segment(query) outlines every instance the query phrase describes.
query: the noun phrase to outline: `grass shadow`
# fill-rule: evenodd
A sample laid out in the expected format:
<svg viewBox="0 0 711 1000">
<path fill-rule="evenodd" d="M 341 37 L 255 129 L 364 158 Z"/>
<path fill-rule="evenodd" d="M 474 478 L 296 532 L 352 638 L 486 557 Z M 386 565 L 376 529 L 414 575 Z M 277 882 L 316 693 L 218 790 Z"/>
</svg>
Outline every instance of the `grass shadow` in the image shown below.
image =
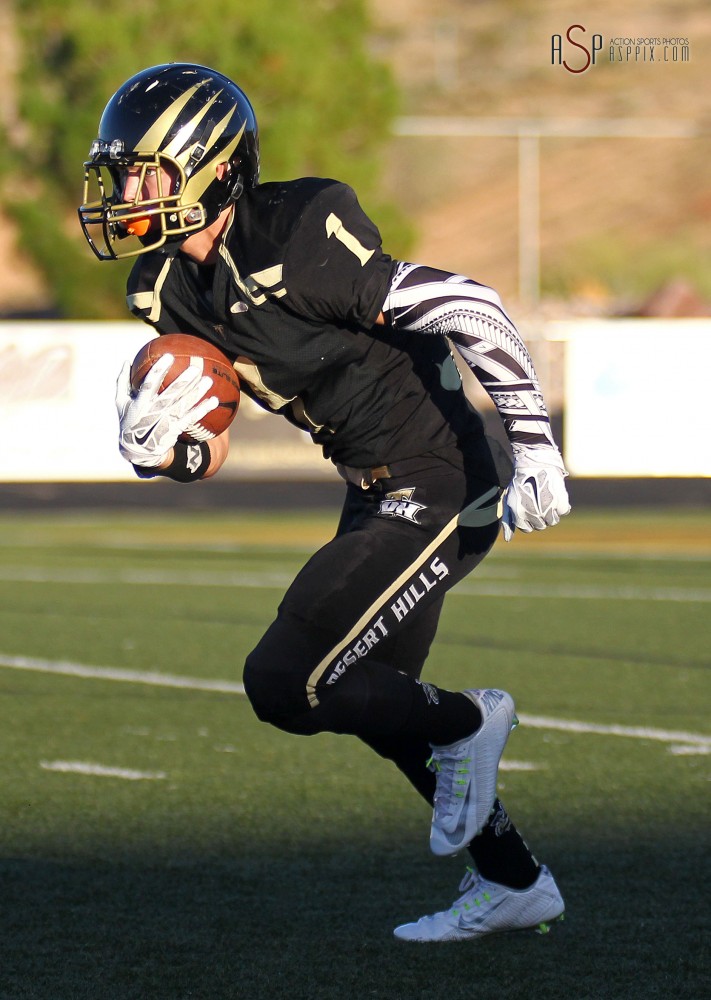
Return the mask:
<svg viewBox="0 0 711 1000">
<path fill-rule="evenodd" d="M 189 858 L 173 863 L 145 857 L 125 858 L 116 863 L 11 859 L 0 862 L 2 896 L 0 994 L 3 1000 L 237 1000 L 287 995 L 292 1000 L 320 1000 L 345 996 L 403 1000 L 446 996 L 448 1000 L 532 997 L 621 1000 L 679 995 L 697 999 L 709 994 L 708 938 L 709 914 L 702 871 L 708 856 L 701 838 L 671 836 L 667 839 L 597 838 L 573 853 L 563 840 L 549 844 L 548 857 L 567 899 L 567 919 L 545 937 L 527 933 L 497 936 L 470 943 L 429 946 L 407 945 L 391 938 L 394 924 L 451 903 L 461 871 L 461 859 L 443 861 L 424 856 L 419 845 L 346 844 L 285 848 L 279 858 L 235 845 L 234 857 Z"/>
</svg>

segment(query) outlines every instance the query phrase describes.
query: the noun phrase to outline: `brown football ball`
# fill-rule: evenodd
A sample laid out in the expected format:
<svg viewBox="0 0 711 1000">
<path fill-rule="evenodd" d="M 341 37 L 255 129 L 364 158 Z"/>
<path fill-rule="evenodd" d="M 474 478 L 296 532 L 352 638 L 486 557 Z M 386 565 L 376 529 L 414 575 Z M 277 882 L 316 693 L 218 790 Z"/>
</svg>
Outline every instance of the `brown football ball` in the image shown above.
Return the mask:
<svg viewBox="0 0 711 1000">
<path fill-rule="evenodd" d="M 203 373 L 212 378 L 213 384 L 205 396 L 217 396 L 219 402 L 217 407 L 208 413 L 193 426 L 194 434 L 185 433 L 180 435 L 180 440 L 190 442 L 207 440 L 220 434 L 229 427 L 237 413 L 240 399 L 240 385 L 238 377 L 229 359 L 219 348 L 202 338 L 185 334 L 166 334 L 153 339 L 143 346 L 134 359 L 130 375 L 132 390 L 137 391 L 146 375 L 158 358 L 167 353 L 174 355 L 174 362 L 162 381 L 160 389 L 164 389 L 189 366 L 193 358 L 203 358 Z"/>
</svg>

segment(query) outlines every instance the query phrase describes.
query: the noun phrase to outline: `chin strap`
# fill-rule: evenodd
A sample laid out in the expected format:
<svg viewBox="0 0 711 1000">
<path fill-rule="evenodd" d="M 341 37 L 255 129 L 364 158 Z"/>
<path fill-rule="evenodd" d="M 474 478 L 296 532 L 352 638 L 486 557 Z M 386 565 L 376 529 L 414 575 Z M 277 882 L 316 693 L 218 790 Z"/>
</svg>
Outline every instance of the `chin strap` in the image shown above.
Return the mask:
<svg viewBox="0 0 711 1000">
<path fill-rule="evenodd" d="M 244 180 L 241 174 L 238 174 L 236 179 L 229 194 L 228 201 L 236 201 L 240 198 L 244 191 Z"/>
</svg>

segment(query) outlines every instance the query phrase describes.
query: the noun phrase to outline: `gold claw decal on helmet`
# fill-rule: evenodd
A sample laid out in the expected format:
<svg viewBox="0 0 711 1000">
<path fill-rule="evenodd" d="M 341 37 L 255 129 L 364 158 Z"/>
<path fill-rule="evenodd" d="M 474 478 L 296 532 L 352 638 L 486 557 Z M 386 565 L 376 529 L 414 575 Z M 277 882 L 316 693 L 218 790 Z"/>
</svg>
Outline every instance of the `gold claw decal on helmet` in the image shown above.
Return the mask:
<svg viewBox="0 0 711 1000">
<path fill-rule="evenodd" d="M 161 146 L 186 105 L 189 101 L 206 82 L 203 80 L 187 90 L 166 109 L 163 113 L 151 126 L 135 146 L 136 150 L 152 151 L 161 149 Z"/>
<path fill-rule="evenodd" d="M 199 123 L 204 120 L 212 107 L 222 93 L 221 89 L 220 91 L 216 92 L 206 105 L 198 111 L 188 123 L 182 127 L 163 151 L 166 154 L 178 158 L 178 155 L 185 144 L 191 137 Z M 213 131 L 213 135 L 199 143 L 205 147 L 218 137 Z M 235 109 L 230 109 L 230 111 L 226 117 L 227 121 Z M 190 154 L 198 144 L 196 141 L 190 149 Z"/>
<path fill-rule="evenodd" d="M 230 160 L 237 148 L 245 130 L 244 122 L 238 133 L 228 145 L 210 160 L 201 165 L 200 170 L 187 179 L 184 192 L 184 200 L 189 201 L 197 201 L 207 186 L 213 181 L 215 176 L 214 169 L 218 164 Z M 206 147 L 218 138 L 224 130 L 234 112 L 232 108 L 226 117 L 218 124 L 209 140 L 200 144 Z M 187 160 L 193 152 L 187 151 L 184 155 L 179 158 L 178 162 L 182 163 L 183 159 Z"/>
</svg>

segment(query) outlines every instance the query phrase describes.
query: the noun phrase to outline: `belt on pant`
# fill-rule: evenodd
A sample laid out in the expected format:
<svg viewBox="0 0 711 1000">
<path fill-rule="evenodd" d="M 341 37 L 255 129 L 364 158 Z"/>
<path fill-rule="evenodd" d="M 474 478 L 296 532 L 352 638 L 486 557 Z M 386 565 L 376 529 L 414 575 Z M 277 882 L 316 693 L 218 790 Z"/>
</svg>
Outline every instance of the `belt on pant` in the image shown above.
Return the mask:
<svg viewBox="0 0 711 1000">
<path fill-rule="evenodd" d="M 419 456 L 384 464 L 370 468 L 359 468 L 347 466 L 340 464 L 336 465 L 337 471 L 344 480 L 363 489 L 368 489 L 379 481 L 413 474 L 431 466 L 431 459 L 426 456 Z"/>
<path fill-rule="evenodd" d="M 422 467 L 422 459 L 410 459 L 366 469 L 350 467 L 339 464 L 335 467 L 344 480 L 362 489 L 368 489 L 378 481 L 410 474 Z M 501 518 L 503 510 L 503 489 L 494 485 L 490 490 L 479 497 L 462 510 L 459 515 L 458 522 L 462 527 L 481 527 L 496 522 Z"/>
<path fill-rule="evenodd" d="M 347 482 L 357 486 L 363 489 L 368 489 L 380 480 L 391 478 L 399 473 L 392 468 L 397 469 L 397 464 L 395 467 L 386 464 L 368 469 L 356 468 L 337 464 L 336 468 L 340 476 Z M 403 474 L 407 474 L 403 470 Z"/>
</svg>

